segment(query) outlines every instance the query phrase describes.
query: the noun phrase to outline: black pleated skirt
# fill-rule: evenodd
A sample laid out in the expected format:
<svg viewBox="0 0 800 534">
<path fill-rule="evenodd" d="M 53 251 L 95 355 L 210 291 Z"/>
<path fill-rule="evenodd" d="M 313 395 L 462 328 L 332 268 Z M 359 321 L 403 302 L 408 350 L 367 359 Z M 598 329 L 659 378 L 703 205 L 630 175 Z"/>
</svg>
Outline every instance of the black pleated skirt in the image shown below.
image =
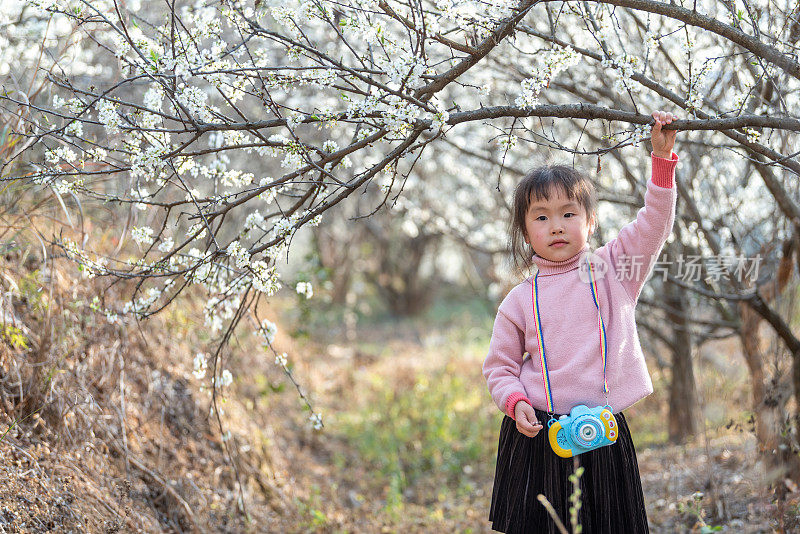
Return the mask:
<svg viewBox="0 0 800 534">
<path fill-rule="evenodd" d="M 560 458 L 551 449 L 547 435 L 547 413 L 536 409 L 536 416 L 544 427 L 533 439 L 517 431 L 515 420 L 507 415 L 503 418 L 500 431 L 496 468 L 489 515 L 493 530 L 508 533 L 559 533 L 557 526 L 537 497 L 541 493 L 549 500 L 568 532 L 572 532 L 569 513 L 571 503 L 569 498 L 575 488 L 569 478 L 574 471 L 574 458 Z M 582 505 L 578 513 L 583 534 L 636 534 L 649 532 L 643 494 L 635 450 L 624 414 L 615 414 L 619 433 L 617 441 L 613 444 L 581 454 L 575 457 L 584 470 L 580 483 Z"/>
</svg>

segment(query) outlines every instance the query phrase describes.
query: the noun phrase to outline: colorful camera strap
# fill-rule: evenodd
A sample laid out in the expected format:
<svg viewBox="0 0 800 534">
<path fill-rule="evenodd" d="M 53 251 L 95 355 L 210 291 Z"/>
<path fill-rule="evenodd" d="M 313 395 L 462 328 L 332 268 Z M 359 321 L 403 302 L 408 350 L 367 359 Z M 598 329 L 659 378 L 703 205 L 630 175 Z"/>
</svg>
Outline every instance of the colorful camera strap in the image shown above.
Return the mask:
<svg viewBox="0 0 800 534">
<path fill-rule="evenodd" d="M 538 277 L 539 273 L 538 270 L 533 280 L 532 291 L 533 313 L 534 317 L 538 343 L 544 388 L 548 413 L 555 413 L 551 384 L 548 369 L 546 353 L 543 341 L 543 333 L 538 300 Z M 587 255 L 586 260 L 588 265 L 588 269 L 590 290 L 592 294 L 593 300 L 598 310 L 598 327 L 601 344 L 601 355 L 603 363 L 603 392 L 608 396 L 609 391 L 606 377 L 607 361 L 607 345 L 606 332 L 599 305 L 599 301 L 597 289 L 597 285 L 593 266 Z"/>
</svg>

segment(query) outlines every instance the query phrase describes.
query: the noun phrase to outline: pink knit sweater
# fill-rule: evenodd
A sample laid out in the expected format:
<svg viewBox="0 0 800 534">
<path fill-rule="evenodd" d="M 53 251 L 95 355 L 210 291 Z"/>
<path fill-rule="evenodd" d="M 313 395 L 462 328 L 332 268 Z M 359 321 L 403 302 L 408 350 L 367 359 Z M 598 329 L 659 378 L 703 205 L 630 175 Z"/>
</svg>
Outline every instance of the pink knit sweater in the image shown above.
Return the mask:
<svg viewBox="0 0 800 534">
<path fill-rule="evenodd" d="M 579 254 L 557 263 L 535 255 L 533 259 L 539 271 L 538 283 L 540 312 L 555 411 L 563 415 L 576 405 L 601 406 L 607 404 L 603 389 L 603 373 L 597 312 L 588 282 L 581 281 L 579 262 L 588 253 L 595 266 L 600 307 L 607 335 L 607 377 L 609 389 L 608 402 L 614 412 L 620 412 L 650 394 L 653 388 L 639 340 L 635 320 L 635 306 L 644 283 L 648 279 L 673 226 L 677 194 L 674 186 L 674 174 L 678 158 L 673 151 L 670 160 L 651 155 L 653 176 L 648 180 L 644 207 L 640 209 L 635 220 L 623 227 L 616 237 L 592 252 L 587 244 Z M 516 401 L 525 400 L 538 409 L 547 410 L 532 305 L 532 275 L 513 288 L 499 306 L 487 355 L 482 367 L 492 399 L 499 408 L 513 418 Z"/>
</svg>

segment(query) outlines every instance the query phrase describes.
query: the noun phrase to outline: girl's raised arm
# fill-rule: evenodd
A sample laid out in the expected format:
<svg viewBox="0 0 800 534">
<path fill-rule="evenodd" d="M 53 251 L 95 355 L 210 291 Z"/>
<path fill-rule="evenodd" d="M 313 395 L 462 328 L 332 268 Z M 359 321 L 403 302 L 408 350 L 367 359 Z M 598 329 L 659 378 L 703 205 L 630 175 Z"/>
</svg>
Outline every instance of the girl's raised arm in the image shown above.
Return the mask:
<svg viewBox="0 0 800 534">
<path fill-rule="evenodd" d="M 636 219 L 623 227 L 616 237 L 606 244 L 612 264 L 612 272 L 622 284 L 632 301 L 638 300 L 641 290 L 673 228 L 677 196 L 674 180 L 675 168 L 678 161 L 677 155 L 673 152 L 672 159 L 664 159 L 651 153 L 652 167 L 652 176 L 648 181 L 645 196 L 645 205 L 638 211 Z"/>
<path fill-rule="evenodd" d="M 674 178 L 678 157 L 673 151 L 677 130 L 662 130 L 662 125 L 671 123 L 676 117 L 671 113 L 658 110 L 652 113 L 654 123 L 651 127 L 651 140 L 653 149 L 651 153 L 652 175 L 648 181 L 644 207 L 640 209 L 635 220 L 622 228 L 617 237 L 607 244 L 614 274 L 621 283 L 634 303 L 638 300 L 641 290 L 653 267 L 672 229 L 674 223 L 677 194 L 674 185 Z"/>
</svg>

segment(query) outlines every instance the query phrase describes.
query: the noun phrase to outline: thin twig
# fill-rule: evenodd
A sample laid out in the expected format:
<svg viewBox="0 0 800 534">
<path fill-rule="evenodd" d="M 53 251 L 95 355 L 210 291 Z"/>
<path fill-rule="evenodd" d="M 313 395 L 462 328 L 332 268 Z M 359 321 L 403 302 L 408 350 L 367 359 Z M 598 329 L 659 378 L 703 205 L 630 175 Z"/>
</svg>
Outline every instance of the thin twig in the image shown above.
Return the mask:
<svg viewBox="0 0 800 534">
<path fill-rule="evenodd" d="M 539 494 L 537 498 L 542 504 L 546 509 L 548 513 L 554 521 L 561 534 L 569 534 L 566 528 L 561 521 L 558 516 L 551 504 L 548 500 L 543 494 Z"/>
</svg>

